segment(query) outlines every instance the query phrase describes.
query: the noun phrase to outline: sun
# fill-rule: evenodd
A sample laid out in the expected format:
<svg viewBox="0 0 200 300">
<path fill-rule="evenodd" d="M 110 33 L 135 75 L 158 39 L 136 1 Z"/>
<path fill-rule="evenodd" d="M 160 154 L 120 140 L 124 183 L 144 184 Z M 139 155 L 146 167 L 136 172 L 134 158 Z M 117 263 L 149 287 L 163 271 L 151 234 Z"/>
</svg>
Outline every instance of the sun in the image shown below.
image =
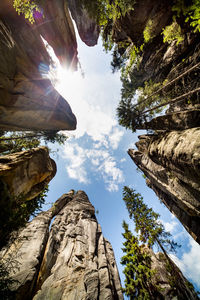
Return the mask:
<svg viewBox="0 0 200 300">
<path fill-rule="evenodd" d="M 82 75 L 81 74 L 80 70 L 74 71 L 73 71 L 68 68 L 64 68 L 60 65 L 57 66 L 56 75 L 55 89 L 68 101 L 70 102 L 70 106 L 75 100 L 77 102 L 81 97 L 81 95 L 83 87 L 83 83 L 84 79 Z"/>
<path fill-rule="evenodd" d="M 75 102 L 79 101 L 81 97 L 82 91 L 84 87 L 84 82 L 83 84 L 84 77 L 80 68 L 78 67 L 77 71 L 73 70 L 68 66 L 62 66 L 54 52 L 53 48 L 49 45 L 45 39 L 41 37 L 50 56 L 52 60 L 52 64 L 49 66 L 42 64 L 41 63 L 39 67 L 41 75 L 45 78 L 49 78 L 51 81 L 55 89 L 68 101 L 70 105 Z"/>
</svg>

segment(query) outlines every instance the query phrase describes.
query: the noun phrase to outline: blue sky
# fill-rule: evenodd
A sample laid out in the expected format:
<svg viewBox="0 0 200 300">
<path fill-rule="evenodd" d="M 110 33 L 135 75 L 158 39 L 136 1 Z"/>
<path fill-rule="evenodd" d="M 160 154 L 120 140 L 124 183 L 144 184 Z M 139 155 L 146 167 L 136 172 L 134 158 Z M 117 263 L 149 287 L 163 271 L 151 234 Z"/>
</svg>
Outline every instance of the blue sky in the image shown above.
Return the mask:
<svg viewBox="0 0 200 300">
<path fill-rule="evenodd" d="M 136 167 L 128 155 L 127 150 L 135 147 L 134 144 L 137 140 L 137 135 L 144 132 L 134 134 L 117 125 L 116 108 L 120 98 L 120 92 L 121 86 L 119 73 L 112 74 L 110 66 L 111 56 L 103 51 L 100 39 L 98 46 L 90 48 L 86 46 L 78 39 L 78 46 L 79 57 L 82 69 L 85 75 L 83 79 L 79 72 L 71 73 L 59 68 L 57 72 L 58 79 L 56 83 L 57 90 L 66 98 L 77 118 L 77 131 L 65 132 L 70 137 L 65 145 L 60 147 L 53 157 L 56 162 L 58 171 L 55 177 L 51 182 L 47 202 L 53 202 L 63 194 L 67 192 L 71 189 L 78 190 L 84 190 L 88 195 L 91 202 L 99 212 L 97 218 L 102 228 L 103 234 L 111 243 L 113 247 L 121 278 L 123 283 L 122 268 L 120 264 L 121 250 L 123 240 L 122 235 L 122 221 L 125 220 L 130 223 L 130 228 L 134 231 L 134 226 L 132 222 L 128 220 L 128 214 L 122 199 L 122 189 L 125 184 L 135 189 L 142 194 L 146 203 L 161 215 L 161 219 L 166 229 L 171 232 L 175 241 L 182 245 L 176 256 L 172 256 L 187 278 L 192 281 L 196 288 L 200 288 L 199 277 L 200 279 L 200 266 L 195 263 L 200 260 L 200 247 L 189 235 L 180 223 L 157 198 L 152 190 L 147 187 L 141 173 L 136 170 Z M 55 144 L 54 148 L 58 148 Z"/>
</svg>

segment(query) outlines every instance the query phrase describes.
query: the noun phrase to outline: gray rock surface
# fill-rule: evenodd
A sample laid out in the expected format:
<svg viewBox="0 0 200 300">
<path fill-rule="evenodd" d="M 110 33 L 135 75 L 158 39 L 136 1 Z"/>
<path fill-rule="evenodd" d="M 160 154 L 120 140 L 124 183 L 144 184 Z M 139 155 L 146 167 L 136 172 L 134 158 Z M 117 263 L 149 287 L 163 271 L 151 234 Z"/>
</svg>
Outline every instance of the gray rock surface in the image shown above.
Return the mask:
<svg viewBox="0 0 200 300">
<path fill-rule="evenodd" d="M 139 142 L 136 143 L 139 151 L 131 149 L 128 152 L 131 157 L 136 164 L 144 173 L 147 178 L 147 184 L 155 191 L 158 196 L 170 210 L 172 212 L 177 216 L 180 221 L 197 242 L 200 243 L 200 231 L 199 227 L 200 217 L 200 174 L 199 170 L 200 156 L 199 148 L 200 144 L 200 128 L 194 128 L 181 131 L 174 131 L 162 133 L 157 135 L 141 136 Z"/>
<path fill-rule="evenodd" d="M 50 223 L 53 217 L 63 208 L 66 203 L 72 199 L 72 193 L 67 193 L 69 194 L 65 194 L 55 202 L 52 208 L 45 212 L 41 213 L 36 217 L 22 230 L 19 233 L 16 240 L 1 250 L 0 255 L 1 260 L 5 261 L 7 259 L 11 259 L 13 266 L 12 271 L 10 275 L 16 282 L 12 285 L 11 290 L 15 291 L 16 299 L 22 300 L 27 299 L 32 299 L 32 295 L 34 290 L 40 266 L 48 239 L 49 235 L 49 229 Z"/>
<path fill-rule="evenodd" d="M 189 299 L 187 300 L 199 299 L 196 294 L 192 289 L 187 279 L 183 275 L 179 268 L 174 264 L 170 257 L 166 257 L 162 252 L 154 253 L 151 248 L 145 247 L 145 251 L 151 258 L 151 269 L 155 271 L 152 280 L 153 284 L 158 287 L 159 291 L 159 295 L 154 299 L 163 299 L 167 300 L 178 299 Z"/>
<path fill-rule="evenodd" d="M 9 255 L 9 251 L 14 253 L 15 257 L 20 263 L 19 268 L 13 276 L 14 279 L 19 280 L 19 284 L 14 284 L 11 289 L 16 292 L 17 299 L 29 299 L 76 300 L 87 299 L 93 300 L 98 299 L 100 300 L 123 299 L 119 276 L 112 248 L 110 244 L 103 236 L 100 225 L 98 223 L 95 216 L 95 210 L 84 191 L 78 191 L 76 194 L 72 191 L 60 197 L 49 211 L 42 213 L 30 222 L 27 226 L 20 234 L 18 239 L 6 249 L 5 248 L 3 254 Z M 51 219 L 53 222 L 49 233 L 49 226 Z"/>
</svg>

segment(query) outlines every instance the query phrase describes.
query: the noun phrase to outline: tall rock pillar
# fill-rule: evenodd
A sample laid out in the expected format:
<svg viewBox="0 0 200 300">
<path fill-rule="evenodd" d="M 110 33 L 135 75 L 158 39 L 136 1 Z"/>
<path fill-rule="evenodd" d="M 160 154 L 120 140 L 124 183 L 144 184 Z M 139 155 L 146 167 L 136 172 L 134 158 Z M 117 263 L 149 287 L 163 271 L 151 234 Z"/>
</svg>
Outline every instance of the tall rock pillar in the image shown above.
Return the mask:
<svg viewBox="0 0 200 300">
<path fill-rule="evenodd" d="M 95 216 L 95 210 L 84 191 L 75 193 L 71 192 L 61 197 L 49 212 L 43 213 L 30 222 L 24 230 L 25 235 L 28 231 L 28 242 L 26 237 L 24 241 L 15 257 L 20 257 L 20 263 L 19 268 L 14 275 L 14 279 L 20 281 L 22 274 L 26 271 L 27 274 L 33 274 L 31 279 L 28 275 L 29 285 L 32 289 L 29 293 L 29 299 L 40 300 L 38 299 L 47 300 L 51 299 L 80 300 L 112 300 L 123 299 L 122 291 L 118 272 L 112 248 L 109 242 L 104 238 L 100 227 Z M 23 279 L 23 286 L 20 287 L 18 282 L 12 289 L 16 291 L 17 299 L 24 299 L 23 288 L 27 286 L 26 275 Z M 33 255 L 26 255 L 30 253 L 29 244 L 32 248 L 32 239 L 37 247 L 37 258 Z M 49 234 L 46 231 L 50 223 L 50 219 L 55 216 Z M 41 220 L 45 220 L 45 224 L 43 227 L 37 219 Z M 40 235 L 35 235 L 38 223 Z M 34 223 L 34 233 L 31 232 L 31 223 Z M 20 235 L 20 241 L 23 241 L 23 231 Z M 22 271 L 26 260 L 26 266 L 24 272 Z M 47 221 L 42 217 L 48 215 Z M 33 284 L 29 283 L 34 280 Z M 44 233 L 40 232 L 44 229 Z M 15 245 L 11 245 L 11 249 Z M 25 246 L 27 247 L 25 252 Z"/>
</svg>

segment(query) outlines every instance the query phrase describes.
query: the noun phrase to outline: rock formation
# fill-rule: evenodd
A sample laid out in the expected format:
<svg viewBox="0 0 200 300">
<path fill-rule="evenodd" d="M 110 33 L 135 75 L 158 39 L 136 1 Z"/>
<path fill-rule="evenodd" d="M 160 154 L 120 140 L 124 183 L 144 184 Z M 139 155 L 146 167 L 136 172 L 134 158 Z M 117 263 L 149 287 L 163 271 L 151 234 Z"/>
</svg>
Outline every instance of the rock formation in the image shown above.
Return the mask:
<svg viewBox="0 0 200 300">
<path fill-rule="evenodd" d="M 147 185 L 152 188 L 161 200 L 180 221 L 197 242 L 200 243 L 200 230 L 199 226 L 200 218 L 200 174 L 199 170 L 200 156 L 199 150 L 200 140 L 200 128 L 193 128 L 182 131 L 173 131 L 160 134 L 140 136 L 137 143 L 138 151 L 130 149 L 128 152 L 130 156 L 139 168 L 140 168 L 147 178 Z"/>
<path fill-rule="evenodd" d="M 128 107 L 123 121 L 130 128 L 152 130 L 153 134 L 148 134 L 140 137 L 137 144 L 138 151 L 130 149 L 128 153 L 136 164 L 144 173 L 147 178 L 147 183 L 165 204 L 178 218 L 192 236 L 200 243 L 199 219 L 200 215 L 200 176 L 199 169 L 200 159 L 199 155 L 200 139 L 200 113 L 200 92 L 199 81 L 200 53 L 199 32 L 194 30 L 190 24 L 191 20 L 186 21 L 184 13 L 176 14 L 173 8 L 174 1 L 141 0 L 135 2 L 134 9 L 130 11 L 124 16 L 112 23 L 112 31 L 113 39 L 118 43 L 125 41 L 132 42 L 138 49 L 142 46 L 143 50 L 139 53 L 137 62 L 130 66 L 128 76 L 124 79 L 122 93 L 122 100 L 127 101 L 131 99 L 131 95 L 140 87 L 143 98 L 137 103 L 137 93 L 132 103 L 131 113 Z M 173 34 L 179 32 L 182 40 L 178 43 L 176 39 L 163 41 L 163 29 L 175 22 L 177 27 Z M 130 50 L 122 47 L 121 52 Z M 145 32 L 148 36 L 145 41 Z M 127 122 L 132 118 L 131 123 Z M 154 84 L 158 87 L 153 88 Z"/>
<path fill-rule="evenodd" d="M 166 299 L 164 300 L 177 299 L 199 299 L 191 285 L 183 275 L 179 268 L 176 266 L 170 258 L 166 258 L 164 254 L 160 252 L 154 253 L 150 248 L 145 248 L 145 250 L 151 258 L 151 269 L 156 271 L 152 279 L 153 285 L 158 288 L 159 294 L 155 299 Z"/>
<path fill-rule="evenodd" d="M 112 248 L 109 242 L 103 237 L 100 225 L 97 222 L 95 215 L 95 210 L 89 201 L 88 196 L 82 191 L 75 192 L 71 191 L 57 200 L 51 209 L 41 213 L 30 222 L 20 233 L 16 241 L 1 251 L 1 256 L 5 261 L 7 257 L 13 256 L 18 267 L 9 274 L 16 281 L 11 288 L 14 292 L 17 299 L 43 299 L 41 300 L 50 299 L 67 299 L 71 300 L 80 299 L 102 300 L 111 299 L 123 299 L 118 272 Z M 50 222 L 53 222 L 49 231 Z"/>
<path fill-rule="evenodd" d="M 54 161 L 49 157 L 49 153 L 47 147 L 41 147 L 37 148 L 34 148 L 30 150 L 15 153 L 10 155 L 0 156 L 0 179 L 6 186 L 9 192 L 13 197 L 17 197 L 23 195 L 26 200 L 30 200 L 36 197 L 44 188 L 56 174 L 56 165 Z"/>
<path fill-rule="evenodd" d="M 2 0 L 0 4 L 0 67 L 1 71 L 0 78 L 0 128 L 6 130 L 74 130 L 76 127 L 76 120 L 67 101 L 54 89 L 50 81 L 45 77 L 48 73 L 51 60 L 43 41 L 42 36 L 54 50 L 55 53 L 64 67 L 76 69 L 77 63 L 77 43 L 74 28 L 67 5 L 67 1 L 59 0 L 55 2 L 49 0 L 45 1 L 42 10 L 43 14 L 37 13 L 35 17 L 35 23 L 31 24 L 21 15 L 19 16 L 13 7 L 13 1 Z M 80 16 L 76 15 L 75 21 L 77 21 L 80 35 L 87 44 L 94 45 L 98 37 L 98 31 L 94 21 L 90 20 L 79 8 Z M 86 25 L 80 29 L 81 23 Z"/>
<path fill-rule="evenodd" d="M 89 46 L 93 46 L 96 45 L 98 40 L 100 29 L 97 25 L 95 21 L 90 17 L 87 11 L 82 5 L 80 0 L 68 0 L 68 6 L 75 22 L 81 39 L 85 44 Z"/>
</svg>

